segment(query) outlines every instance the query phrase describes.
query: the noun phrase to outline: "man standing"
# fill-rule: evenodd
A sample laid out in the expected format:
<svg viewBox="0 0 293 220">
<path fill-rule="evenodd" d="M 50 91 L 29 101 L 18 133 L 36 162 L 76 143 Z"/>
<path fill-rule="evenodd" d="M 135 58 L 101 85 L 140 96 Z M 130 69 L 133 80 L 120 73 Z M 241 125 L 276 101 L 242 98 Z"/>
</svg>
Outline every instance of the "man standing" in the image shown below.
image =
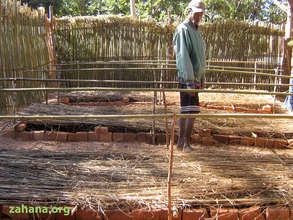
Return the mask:
<svg viewBox="0 0 293 220">
<path fill-rule="evenodd" d="M 200 0 L 192 0 L 188 5 L 188 18 L 177 27 L 174 36 L 173 40 L 176 59 L 176 64 L 178 71 L 179 88 L 186 89 L 199 89 L 203 87 L 205 71 L 205 44 L 200 33 L 198 25 L 201 20 L 205 10 L 205 4 Z M 179 134 L 177 146 L 177 149 L 186 152 L 190 152 L 194 150 L 190 145 L 190 141 L 192 133 L 194 121 L 194 118 L 179 118 Z M 199 97 L 197 92 L 180 92 L 180 103 L 181 107 L 180 112 L 183 114 L 196 113 L 200 113 Z"/>
</svg>

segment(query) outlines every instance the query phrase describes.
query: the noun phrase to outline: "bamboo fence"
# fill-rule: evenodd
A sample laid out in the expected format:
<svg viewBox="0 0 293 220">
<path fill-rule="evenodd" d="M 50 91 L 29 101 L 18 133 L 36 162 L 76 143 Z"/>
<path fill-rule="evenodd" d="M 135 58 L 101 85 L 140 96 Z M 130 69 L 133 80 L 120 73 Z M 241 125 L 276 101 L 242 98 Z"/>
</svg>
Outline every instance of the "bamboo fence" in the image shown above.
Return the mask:
<svg viewBox="0 0 293 220">
<path fill-rule="evenodd" d="M 154 72 L 160 72 L 164 73 L 168 70 L 153 70 L 152 67 L 158 67 L 158 65 L 150 66 L 144 70 L 135 70 L 131 72 L 123 69 L 129 65 L 125 63 L 114 65 L 120 70 L 107 71 L 107 73 L 102 73 L 97 76 L 91 76 L 88 70 L 71 72 L 70 69 L 82 69 L 99 67 L 110 68 L 112 67 L 111 63 L 93 64 L 81 64 L 86 61 L 92 61 L 131 60 L 149 60 L 154 58 L 159 59 L 169 57 L 168 47 L 170 42 L 172 42 L 172 36 L 171 34 L 174 30 L 174 26 L 166 25 L 162 25 L 158 23 L 145 20 L 135 19 L 123 16 L 98 16 L 96 17 L 85 17 L 65 18 L 57 19 L 54 33 L 59 63 L 61 62 L 82 62 L 75 65 L 69 65 L 64 67 L 70 71 L 60 73 L 59 77 L 65 79 L 69 77 L 73 78 L 88 79 L 94 77 L 94 79 L 137 80 L 142 79 L 142 81 L 159 80 L 161 76 L 158 74 L 154 75 Z M 65 69 L 61 66 L 57 66 L 57 69 Z M 139 67 L 136 64 L 133 68 Z"/>
<path fill-rule="evenodd" d="M 176 83 L 177 71 L 175 64 L 165 62 L 155 63 L 156 62 L 148 63 L 130 62 L 126 60 L 121 61 L 97 62 L 85 62 L 81 64 L 75 64 L 77 63 L 56 65 L 57 69 L 55 72 L 63 87 L 84 86 L 90 86 L 94 84 L 90 83 L 86 83 L 86 81 L 90 82 L 90 80 L 97 82 L 102 82 L 95 85 L 104 86 L 104 82 L 114 82 L 109 86 L 116 87 L 116 86 L 131 87 L 134 85 L 127 82 L 137 82 L 136 87 L 145 87 L 147 82 L 163 82 L 170 80 Z M 207 69 L 206 79 L 209 84 L 218 84 L 218 88 L 228 88 L 225 86 L 221 86 L 220 83 L 230 83 L 230 88 L 252 89 L 251 84 L 255 84 L 254 89 L 268 90 L 271 91 L 274 89 L 269 85 L 274 85 L 281 87 L 286 87 L 281 84 L 281 78 L 287 79 L 291 76 L 282 75 L 283 71 L 277 66 L 269 68 L 246 67 L 230 66 L 237 62 L 231 62 L 227 61 L 225 66 L 213 65 L 209 65 Z M 150 72 L 141 78 L 139 74 L 143 72 Z M 124 81 L 125 85 L 121 85 L 122 81 Z M 215 61 L 208 61 L 209 64 Z M 145 76 L 150 78 L 145 80 Z M 64 83 L 67 79 L 69 83 Z M 171 88 L 171 85 L 165 87 Z M 231 87 L 234 82 L 235 86 Z M 264 87 L 260 85 L 264 83 Z M 287 89 L 289 84 L 286 84 Z M 269 88 L 265 86 L 268 84 Z M 251 62 L 247 62 L 248 65 Z M 237 87 L 241 84 L 241 87 Z"/>
<path fill-rule="evenodd" d="M 39 73 L 25 70 L 41 69 L 45 69 L 49 61 L 47 43 L 45 23 L 46 25 L 46 17 L 43 11 L 33 10 L 26 6 L 27 5 L 22 6 L 19 1 L 6 0 L 8 1 L 0 1 L 0 78 L 10 77 L 17 78 L 21 77 L 42 78 L 46 78 L 46 73 Z M 43 92 L 27 92 L 29 93 L 6 94 L 0 93 L 0 112 L 10 112 L 21 106 L 27 105 L 33 102 L 40 101 L 40 99 L 43 95 Z M 1 81 L 0 84 L 2 88 L 10 88 L 35 87 L 44 86 L 44 83 L 33 82 L 25 83 L 22 81 L 14 80 L 12 81 Z"/>
<path fill-rule="evenodd" d="M 176 24 L 159 23 L 149 20 L 142 20 L 124 16 L 103 16 L 92 17 L 66 17 L 57 19 L 56 22 L 55 32 L 58 58 L 62 61 L 84 61 L 120 59 L 124 59 L 133 60 L 139 58 L 146 58 L 144 59 L 156 58 L 162 60 L 173 57 L 170 53 L 169 47 L 173 47 L 172 42 L 173 34 L 176 27 Z M 269 26 L 264 26 L 254 25 L 236 21 L 225 20 L 225 21 L 201 25 L 201 30 L 207 45 L 207 59 L 228 60 L 253 61 L 263 61 L 266 65 L 280 63 L 282 44 L 284 32 Z"/>
<path fill-rule="evenodd" d="M 56 20 L 55 33 L 54 33 L 59 63 L 57 69 L 63 72 L 58 74 L 61 79 L 72 78 L 88 79 L 92 77 L 90 73 L 98 68 L 109 68 L 106 73 L 102 73 L 95 77 L 95 79 L 111 80 L 122 80 L 120 79 L 143 81 L 175 80 L 177 73 L 174 62 L 172 39 L 176 25 L 165 23 L 158 23 L 148 20 L 135 19 L 124 16 L 99 16 L 95 17 L 65 17 Z M 227 64 L 222 61 L 229 62 L 229 65 L 235 68 L 244 68 L 253 69 L 253 71 L 258 72 L 262 69 L 270 69 L 269 72 L 280 67 L 282 54 L 283 32 L 270 26 L 263 26 L 237 22 L 233 21 L 225 21 L 212 24 L 203 24 L 201 28 L 206 44 L 206 49 L 207 59 L 212 61 L 207 64 L 213 64 L 224 68 Z M 218 72 L 208 72 L 206 76 L 208 82 L 263 83 L 275 83 L 275 77 L 256 77 L 252 78 L 239 74 L 227 74 L 220 71 Z M 118 62 L 122 60 L 140 60 L 140 63 L 136 62 L 128 63 Z M 131 64 L 132 68 L 137 69 L 130 72 L 127 68 Z M 160 61 L 151 63 L 146 60 Z M 171 69 L 167 68 L 170 64 L 174 67 Z M 141 69 L 145 65 L 147 69 Z M 118 69 L 110 69 L 114 67 Z M 74 73 L 71 69 L 75 69 Z"/>
</svg>

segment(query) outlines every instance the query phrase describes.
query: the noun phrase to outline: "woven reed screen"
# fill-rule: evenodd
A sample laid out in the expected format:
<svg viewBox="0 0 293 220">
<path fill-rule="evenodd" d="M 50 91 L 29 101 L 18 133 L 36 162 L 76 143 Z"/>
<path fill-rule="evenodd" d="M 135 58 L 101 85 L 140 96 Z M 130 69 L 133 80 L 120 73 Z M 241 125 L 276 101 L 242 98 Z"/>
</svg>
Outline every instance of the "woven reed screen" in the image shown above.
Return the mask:
<svg viewBox="0 0 293 220">
<path fill-rule="evenodd" d="M 6 0 L 8 1 L 0 1 L 0 78 L 17 78 L 28 77 L 40 78 L 45 77 L 39 72 L 35 72 L 30 70 L 43 68 L 43 66 L 49 62 L 48 51 L 46 43 L 46 18 L 44 14 L 36 10 L 32 10 L 25 6 L 21 6 L 19 1 Z M 31 103 L 35 101 L 40 101 L 41 97 L 43 97 L 43 93 L 39 92 L 11 93 L 4 93 L 0 92 L 0 112 L 7 112 L 11 110 Z M 0 81 L 1 88 L 9 88 L 36 87 L 40 87 L 40 83 L 26 82 L 25 84 L 21 81 Z"/>
<path fill-rule="evenodd" d="M 274 74 L 277 68 L 281 69 L 284 37 L 284 32 L 276 28 L 269 25 L 265 26 L 261 26 L 257 24 L 253 25 L 247 23 L 228 20 L 222 22 L 203 25 L 202 28 L 203 35 L 205 39 L 207 47 L 206 51 L 208 60 L 213 60 L 214 62 L 207 64 L 210 65 L 222 66 L 239 67 L 239 71 L 247 69 L 252 72 L 262 72 Z M 224 82 L 247 83 L 276 83 L 275 77 L 268 77 L 264 76 L 255 78 L 250 75 L 236 74 L 225 74 L 219 71 L 220 72 L 208 72 L 206 76 L 208 82 Z M 273 87 L 258 87 L 258 89 L 273 89 Z M 234 61 L 248 61 L 246 62 L 232 62 Z M 247 89 L 252 87 L 244 87 L 243 89 Z M 280 71 L 278 74 L 282 74 Z"/>
<path fill-rule="evenodd" d="M 68 17 L 56 19 L 55 42 L 59 59 L 63 61 L 78 61 L 108 59 L 152 59 L 156 58 L 165 59 L 173 56 L 173 51 L 172 38 L 176 26 L 172 24 L 159 23 L 148 20 L 140 20 L 124 16 L 101 16 L 91 17 Z M 269 26 L 264 26 L 254 25 L 243 22 L 238 22 L 230 20 L 225 20 L 221 22 L 201 24 L 201 30 L 207 46 L 207 60 L 214 59 L 239 60 L 243 61 L 252 60 L 262 60 L 267 59 L 268 63 L 278 62 L 278 58 L 281 56 L 281 49 L 284 32 Z"/>
<path fill-rule="evenodd" d="M 68 17 L 56 20 L 55 35 L 55 45 L 59 61 L 66 62 L 77 62 L 103 60 L 174 60 L 172 40 L 174 31 L 176 26 L 163 23 L 157 23 L 152 21 L 135 19 L 123 16 L 100 16 L 96 17 L 76 17 L 72 18 Z M 283 36 L 283 32 L 270 26 L 266 26 L 254 25 L 242 22 L 230 21 L 225 21 L 214 23 L 200 25 L 206 44 L 206 48 L 207 60 L 214 60 L 213 65 L 222 66 L 238 66 L 243 68 L 270 69 L 276 68 L 281 62 Z M 150 70 L 146 71 L 139 70 L 125 71 L 122 69 L 126 66 L 120 66 L 122 70 L 102 72 L 84 71 L 76 73 L 70 72 L 62 74 L 61 78 L 74 78 L 78 77 L 84 79 L 92 78 L 101 79 L 123 79 L 140 80 L 144 81 L 149 80 L 174 80 L 176 77 L 176 70 L 166 71 L 153 71 L 150 67 L 166 67 L 167 62 L 160 62 L 160 65 L 149 66 Z M 242 75 L 208 72 L 206 81 L 227 82 L 253 82 L 253 78 Z M 255 61 L 255 63 L 216 63 L 217 59 L 219 61 Z M 274 78 L 262 77 L 256 82 L 269 83 L 274 82 Z M 90 66 L 81 64 L 78 68 L 113 67 L 102 65 Z M 65 66 L 70 69 L 76 68 L 76 64 L 72 66 Z"/>
</svg>

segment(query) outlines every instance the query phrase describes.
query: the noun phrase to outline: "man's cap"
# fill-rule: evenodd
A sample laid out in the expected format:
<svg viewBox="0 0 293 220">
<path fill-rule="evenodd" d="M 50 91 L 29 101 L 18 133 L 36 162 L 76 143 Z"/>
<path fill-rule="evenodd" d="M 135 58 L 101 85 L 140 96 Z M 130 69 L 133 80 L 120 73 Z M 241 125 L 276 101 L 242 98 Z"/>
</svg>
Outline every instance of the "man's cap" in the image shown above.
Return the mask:
<svg viewBox="0 0 293 220">
<path fill-rule="evenodd" d="M 187 9 L 193 10 L 192 11 L 193 13 L 200 12 L 204 12 L 205 10 L 205 4 L 200 0 L 193 0 L 188 4 Z"/>
</svg>

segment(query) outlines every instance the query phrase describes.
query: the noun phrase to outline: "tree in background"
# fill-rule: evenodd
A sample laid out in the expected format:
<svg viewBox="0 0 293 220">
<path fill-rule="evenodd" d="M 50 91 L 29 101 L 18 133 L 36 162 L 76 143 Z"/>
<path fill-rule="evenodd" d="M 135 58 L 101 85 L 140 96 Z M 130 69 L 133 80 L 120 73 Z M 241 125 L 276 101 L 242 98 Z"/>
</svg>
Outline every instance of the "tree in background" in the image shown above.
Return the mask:
<svg viewBox="0 0 293 220">
<path fill-rule="evenodd" d="M 178 19 L 182 20 L 185 9 L 189 1 L 189 0 L 176 1 L 174 0 L 173 1 L 167 0 L 146 0 L 144 1 L 138 1 L 136 4 L 137 15 L 142 18 L 153 18 L 159 21 L 165 21 L 169 20 L 170 15 L 173 20 L 177 20 Z"/>
<path fill-rule="evenodd" d="M 59 10 L 55 10 L 57 15 L 61 14 L 64 15 L 80 16 L 91 15 L 90 12 L 91 1 L 85 0 L 62 0 L 59 2 L 62 2 L 62 6 Z"/>
<path fill-rule="evenodd" d="M 22 0 L 20 1 L 24 4 L 28 4 L 29 6 L 29 7 L 33 8 L 44 7 L 48 10 L 48 9 L 50 5 L 54 5 L 54 10 L 57 11 L 58 11 L 63 7 L 62 2 L 63 1 L 57 0 Z M 45 11 L 47 12 L 49 11 Z"/>
<path fill-rule="evenodd" d="M 104 1 L 98 0 L 21 0 L 21 2 L 29 5 L 30 7 L 35 8 L 42 6 L 48 9 L 51 4 L 54 8 L 54 15 L 59 17 L 64 16 L 81 16 L 88 15 L 111 14 L 121 14 L 130 15 L 130 4 L 129 0 L 108 0 Z"/>
<path fill-rule="evenodd" d="M 218 19 L 229 19 L 245 21 L 247 20 L 252 21 L 263 21 L 272 23 L 277 24 L 282 24 L 286 19 L 286 14 L 271 0 L 206 0 L 207 9 L 206 18 L 207 21 L 212 21 Z"/>
<path fill-rule="evenodd" d="M 203 0 L 206 4 L 207 10 L 205 17 L 205 21 L 212 22 L 218 19 L 230 19 L 244 21 L 264 21 L 276 24 L 282 24 L 286 19 L 286 13 L 278 5 L 278 3 L 283 4 L 287 3 L 287 0 Z M 23 3 L 28 3 L 30 7 L 36 8 L 41 5 L 48 8 L 50 4 L 54 6 L 54 15 L 59 16 L 72 15 L 70 16 L 87 15 L 112 14 L 119 14 L 130 15 L 130 0 L 49 0 L 22 0 Z M 183 19 L 185 10 L 189 0 L 136 0 L 135 3 L 137 17 L 144 18 L 152 18 L 159 21 L 166 21 L 170 19 L 180 21 Z"/>
</svg>

